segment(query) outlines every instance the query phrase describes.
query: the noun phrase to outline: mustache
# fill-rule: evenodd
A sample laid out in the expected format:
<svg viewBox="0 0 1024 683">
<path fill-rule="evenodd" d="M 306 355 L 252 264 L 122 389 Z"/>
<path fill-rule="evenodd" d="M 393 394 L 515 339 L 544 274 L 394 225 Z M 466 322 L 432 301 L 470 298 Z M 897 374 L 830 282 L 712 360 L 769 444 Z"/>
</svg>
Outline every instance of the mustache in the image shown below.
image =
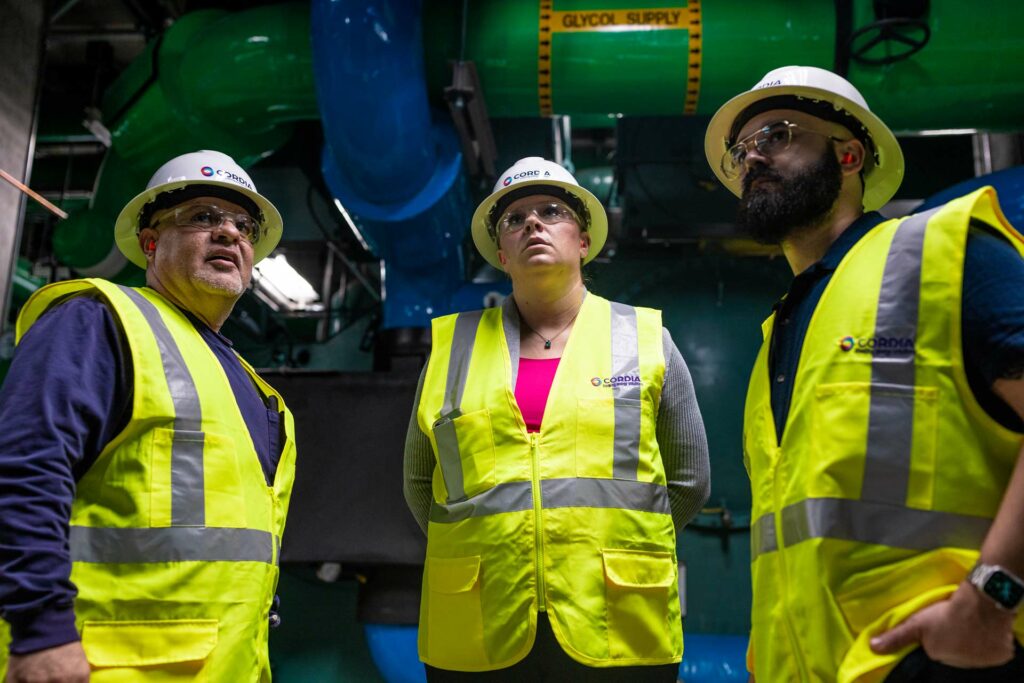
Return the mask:
<svg viewBox="0 0 1024 683">
<path fill-rule="evenodd" d="M 776 181 L 782 181 L 782 175 L 765 166 L 758 165 L 748 170 L 744 176 L 742 182 L 742 189 L 743 193 L 747 193 L 750 189 L 751 184 L 757 180 L 766 179 Z"/>
</svg>

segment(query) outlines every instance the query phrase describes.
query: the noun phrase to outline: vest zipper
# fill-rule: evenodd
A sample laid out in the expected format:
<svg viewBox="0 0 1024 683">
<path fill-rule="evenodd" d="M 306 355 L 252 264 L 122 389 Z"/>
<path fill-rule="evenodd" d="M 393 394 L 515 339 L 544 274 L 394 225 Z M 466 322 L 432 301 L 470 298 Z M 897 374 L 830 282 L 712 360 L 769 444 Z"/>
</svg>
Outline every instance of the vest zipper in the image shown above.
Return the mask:
<svg viewBox="0 0 1024 683">
<path fill-rule="evenodd" d="M 537 593 L 538 611 L 542 612 L 546 611 L 544 570 L 543 563 L 542 516 L 541 510 L 542 506 L 540 486 L 540 466 L 538 452 L 537 433 L 529 433 L 530 438 L 533 474 L 532 483 L 535 519 L 535 536 L 537 579 Z"/>
</svg>

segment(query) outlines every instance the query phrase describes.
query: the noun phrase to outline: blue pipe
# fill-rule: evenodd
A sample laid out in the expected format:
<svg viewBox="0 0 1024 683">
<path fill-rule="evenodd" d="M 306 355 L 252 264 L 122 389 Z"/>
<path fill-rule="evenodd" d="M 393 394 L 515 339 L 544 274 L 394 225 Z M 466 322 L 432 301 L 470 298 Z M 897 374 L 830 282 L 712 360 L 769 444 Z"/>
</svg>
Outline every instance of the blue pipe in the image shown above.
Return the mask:
<svg viewBox="0 0 1024 683">
<path fill-rule="evenodd" d="M 322 169 L 327 186 L 348 212 L 358 218 L 365 240 L 375 255 L 386 263 L 383 327 L 429 326 L 429 318 L 452 311 L 452 297 L 465 281 L 461 247 L 472 213 L 463 173 L 460 146 L 452 125 L 429 107 L 424 69 L 420 0 L 314 0 L 311 13 L 314 77 L 325 135 Z"/>
<path fill-rule="evenodd" d="M 931 196 L 913 210 L 915 214 L 941 205 L 951 200 L 969 193 L 983 186 L 990 185 L 996 190 L 1001 208 L 1007 220 L 1018 230 L 1024 230 L 1024 164 L 966 180 Z"/>
<path fill-rule="evenodd" d="M 746 668 L 746 651 L 748 639 L 744 636 L 709 634 L 686 634 L 684 658 L 680 665 L 678 679 L 687 683 L 745 683 L 748 679 Z M 413 625 L 364 624 L 364 631 L 371 656 L 386 683 L 421 683 L 426 680 L 424 668 L 418 657 L 417 646 L 418 627 Z"/>
</svg>

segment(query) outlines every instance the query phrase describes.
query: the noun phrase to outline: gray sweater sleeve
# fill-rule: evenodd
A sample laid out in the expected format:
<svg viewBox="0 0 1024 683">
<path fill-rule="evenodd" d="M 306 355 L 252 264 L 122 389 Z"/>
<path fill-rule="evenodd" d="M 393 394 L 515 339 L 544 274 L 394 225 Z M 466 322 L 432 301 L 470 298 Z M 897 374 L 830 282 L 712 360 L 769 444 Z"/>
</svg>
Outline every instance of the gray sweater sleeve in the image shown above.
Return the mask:
<svg viewBox="0 0 1024 683">
<path fill-rule="evenodd" d="M 403 467 L 404 482 L 403 489 L 405 500 L 415 519 L 421 528 L 426 534 L 428 518 L 433 496 L 432 491 L 432 475 L 435 464 L 435 457 L 428 436 L 421 431 L 416 418 L 426 370 L 425 364 L 420 376 L 406 437 Z"/>
<path fill-rule="evenodd" d="M 668 331 L 663 329 L 663 344 L 666 367 L 661 400 L 657 418 L 656 433 L 668 484 L 668 493 L 674 526 L 679 533 L 707 501 L 710 489 L 710 468 L 706 436 L 688 368 Z M 408 507 L 425 533 L 432 499 L 432 475 L 435 464 L 435 458 L 428 436 L 421 431 L 416 418 L 425 372 L 425 366 L 419 382 L 406 436 L 404 459 L 404 494 Z"/>
<path fill-rule="evenodd" d="M 696 398 L 693 383 L 684 359 L 672 339 L 667 329 L 663 329 L 663 344 L 666 367 L 660 406 L 657 417 L 656 435 L 666 475 L 669 500 L 674 525 L 678 534 L 691 521 L 707 501 L 710 491 L 710 475 L 709 452 L 705 431 Z"/>
</svg>

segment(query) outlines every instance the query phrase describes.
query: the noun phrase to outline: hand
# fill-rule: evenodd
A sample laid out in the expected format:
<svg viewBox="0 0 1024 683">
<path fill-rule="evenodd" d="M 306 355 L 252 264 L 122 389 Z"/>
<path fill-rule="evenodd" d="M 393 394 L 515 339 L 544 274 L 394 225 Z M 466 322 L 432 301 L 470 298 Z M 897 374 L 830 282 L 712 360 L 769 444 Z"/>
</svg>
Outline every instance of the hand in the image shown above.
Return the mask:
<svg viewBox="0 0 1024 683">
<path fill-rule="evenodd" d="M 10 654 L 6 683 L 88 683 L 90 676 L 90 667 L 80 642 L 76 641 L 24 655 Z"/>
<path fill-rule="evenodd" d="M 929 658 L 957 668 L 978 668 L 998 666 L 1011 660 L 1014 655 L 1013 613 L 998 609 L 993 602 L 980 594 L 973 585 L 963 582 L 949 599 L 935 603 L 918 611 L 896 627 L 871 639 L 870 647 L 877 654 L 890 654 L 914 643 L 920 643 Z"/>
</svg>

